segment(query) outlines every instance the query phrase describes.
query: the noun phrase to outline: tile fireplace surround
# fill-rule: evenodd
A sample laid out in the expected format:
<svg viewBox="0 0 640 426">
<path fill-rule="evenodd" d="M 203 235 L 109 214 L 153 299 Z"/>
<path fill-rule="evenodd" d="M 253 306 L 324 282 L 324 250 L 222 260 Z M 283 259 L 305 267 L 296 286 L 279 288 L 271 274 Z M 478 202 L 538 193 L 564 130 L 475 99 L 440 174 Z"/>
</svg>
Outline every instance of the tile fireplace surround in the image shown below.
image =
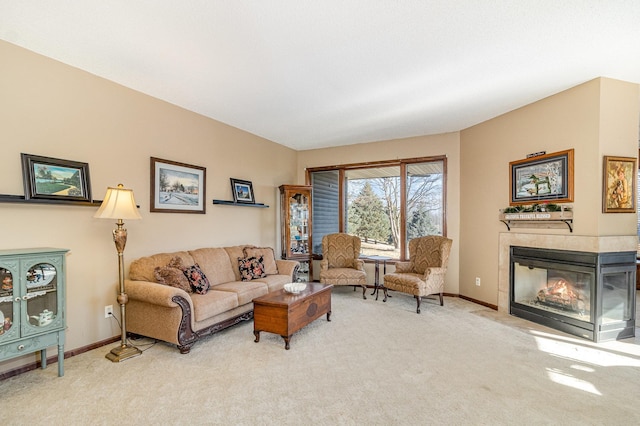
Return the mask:
<svg viewBox="0 0 640 426">
<path fill-rule="evenodd" d="M 606 236 L 602 237 L 592 236 L 581 236 L 554 234 L 537 234 L 505 232 L 499 234 L 499 265 L 498 288 L 498 312 L 509 313 L 510 295 L 510 278 L 509 274 L 510 262 L 510 246 L 516 246 L 542 248 L 600 253 L 613 252 L 636 251 L 638 244 L 638 236 Z"/>
</svg>

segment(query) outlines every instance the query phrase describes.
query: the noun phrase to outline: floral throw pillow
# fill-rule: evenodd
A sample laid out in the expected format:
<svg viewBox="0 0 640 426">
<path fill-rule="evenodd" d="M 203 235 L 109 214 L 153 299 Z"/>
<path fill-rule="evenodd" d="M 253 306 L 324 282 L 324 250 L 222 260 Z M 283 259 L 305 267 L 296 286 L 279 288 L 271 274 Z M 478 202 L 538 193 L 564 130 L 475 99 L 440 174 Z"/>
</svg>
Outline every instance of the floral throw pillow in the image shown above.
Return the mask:
<svg viewBox="0 0 640 426">
<path fill-rule="evenodd" d="M 210 283 L 208 279 L 197 263 L 193 265 L 188 267 L 183 270 L 184 275 L 186 276 L 192 289 L 194 293 L 201 294 L 206 294 L 210 288 Z"/>
<path fill-rule="evenodd" d="M 269 247 L 245 247 L 243 251 L 246 258 L 253 257 L 259 258 L 262 257 L 262 261 L 264 265 L 264 272 L 268 275 L 273 275 L 278 274 L 277 266 L 273 249 Z"/>
<path fill-rule="evenodd" d="M 238 258 L 239 268 L 240 273 L 242 281 L 249 281 L 253 279 L 266 277 L 266 275 L 262 256 L 258 258 L 252 257 Z"/>
</svg>

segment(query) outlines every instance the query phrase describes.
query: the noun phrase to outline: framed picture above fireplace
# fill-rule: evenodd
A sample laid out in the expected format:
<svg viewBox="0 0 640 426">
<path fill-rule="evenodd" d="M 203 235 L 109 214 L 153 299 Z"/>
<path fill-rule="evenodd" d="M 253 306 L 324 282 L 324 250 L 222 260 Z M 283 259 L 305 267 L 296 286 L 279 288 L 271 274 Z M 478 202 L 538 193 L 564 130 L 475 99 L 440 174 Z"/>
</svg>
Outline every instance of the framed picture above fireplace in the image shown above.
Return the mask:
<svg viewBox="0 0 640 426">
<path fill-rule="evenodd" d="M 626 157 L 604 156 L 603 173 L 603 213 L 636 213 L 636 183 L 635 176 L 637 171 L 636 158 L 630 157 Z"/>
<path fill-rule="evenodd" d="M 510 186 L 511 194 L 510 205 L 518 205 L 542 202 L 549 202 L 560 203 L 573 202 L 574 160 L 574 149 L 563 151 L 510 162 Z"/>
</svg>

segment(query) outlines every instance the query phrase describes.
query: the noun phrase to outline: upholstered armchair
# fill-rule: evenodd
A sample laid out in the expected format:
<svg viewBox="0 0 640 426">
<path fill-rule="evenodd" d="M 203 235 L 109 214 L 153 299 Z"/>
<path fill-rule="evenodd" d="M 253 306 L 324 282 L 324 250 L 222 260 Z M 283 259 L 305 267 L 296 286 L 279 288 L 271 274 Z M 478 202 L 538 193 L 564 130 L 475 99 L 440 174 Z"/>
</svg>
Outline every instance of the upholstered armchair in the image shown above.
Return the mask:
<svg viewBox="0 0 640 426">
<path fill-rule="evenodd" d="M 322 240 L 323 258 L 320 264 L 320 282 L 337 286 L 354 286 L 354 291 L 356 286 L 361 286 L 363 289 L 363 299 L 366 299 L 366 274 L 364 270 L 364 261 L 359 259 L 361 243 L 360 238 L 344 233 L 336 233 L 325 235 Z"/>
<path fill-rule="evenodd" d="M 409 262 L 395 262 L 395 272 L 384 276 L 385 294 L 388 289 L 412 295 L 417 299 L 417 313 L 419 314 L 422 297 L 439 293 L 440 305 L 443 306 L 443 299 L 444 281 L 453 240 L 439 236 L 427 236 L 418 238 L 414 238 L 409 241 Z"/>
</svg>

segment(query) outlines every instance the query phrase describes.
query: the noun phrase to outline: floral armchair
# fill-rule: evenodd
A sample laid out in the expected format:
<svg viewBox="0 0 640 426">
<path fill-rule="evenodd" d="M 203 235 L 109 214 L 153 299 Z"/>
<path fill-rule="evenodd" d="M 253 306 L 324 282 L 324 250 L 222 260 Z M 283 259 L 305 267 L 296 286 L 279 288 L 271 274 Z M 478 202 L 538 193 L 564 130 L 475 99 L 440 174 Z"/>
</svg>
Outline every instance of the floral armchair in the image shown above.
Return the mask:
<svg viewBox="0 0 640 426">
<path fill-rule="evenodd" d="M 418 238 L 414 238 L 409 241 L 409 250 L 410 260 L 406 262 L 395 262 L 395 273 L 385 274 L 384 279 L 385 294 L 387 289 L 403 292 L 414 296 L 417 301 L 417 313 L 420 314 L 421 297 L 439 293 L 440 305 L 443 306 L 443 298 L 444 282 L 452 243 L 451 239 L 439 236 L 426 236 Z"/>
<path fill-rule="evenodd" d="M 366 273 L 364 270 L 364 261 L 359 259 L 361 244 L 360 238 L 344 233 L 336 233 L 325 235 L 322 240 L 323 258 L 320 264 L 320 282 L 337 286 L 343 285 L 354 286 L 354 291 L 356 286 L 361 286 L 363 289 L 363 299 L 366 299 Z"/>
</svg>

